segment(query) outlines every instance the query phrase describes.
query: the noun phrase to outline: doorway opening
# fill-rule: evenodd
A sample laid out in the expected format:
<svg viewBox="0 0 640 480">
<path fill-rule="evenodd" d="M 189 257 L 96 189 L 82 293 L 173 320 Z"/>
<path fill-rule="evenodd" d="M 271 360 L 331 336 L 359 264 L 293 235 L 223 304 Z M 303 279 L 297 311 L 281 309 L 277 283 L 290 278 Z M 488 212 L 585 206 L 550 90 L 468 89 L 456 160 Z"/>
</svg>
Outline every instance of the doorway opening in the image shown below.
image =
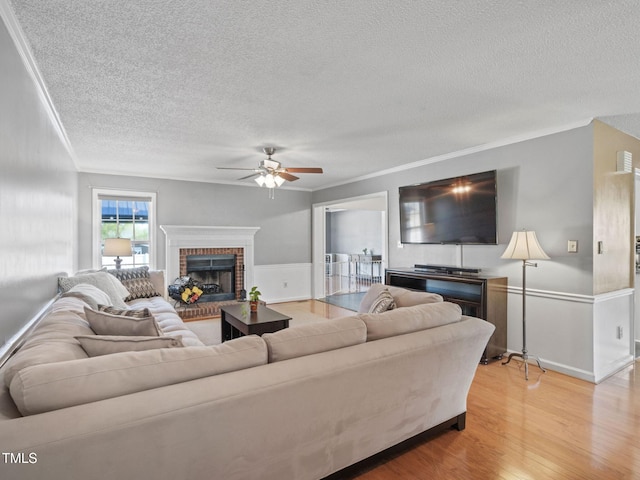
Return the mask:
<svg viewBox="0 0 640 480">
<path fill-rule="evenodd" d="M 362 297 L 373 283 L 384 283 L 384 273 L 388 256 L 388 198 L 387 191 L 373 194 L 313 205 L 313 220 L 314 298 L 356 311 Z"/>
</svg>

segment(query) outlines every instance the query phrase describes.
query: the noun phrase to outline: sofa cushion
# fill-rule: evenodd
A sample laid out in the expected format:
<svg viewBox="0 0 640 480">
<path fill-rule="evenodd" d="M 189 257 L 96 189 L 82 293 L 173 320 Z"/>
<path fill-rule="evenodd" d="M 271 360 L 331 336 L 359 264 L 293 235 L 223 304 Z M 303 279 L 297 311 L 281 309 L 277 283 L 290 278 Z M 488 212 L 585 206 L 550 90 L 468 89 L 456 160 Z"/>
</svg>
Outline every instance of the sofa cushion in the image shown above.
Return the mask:
<svg viewBox="0 0 640 480">
<path fill-rule="evenodd" d="M 274 333 L 263 334 L 263 338 L 267 345 L 269 354 L 269 362 L 275 362 L 297 357 L 341 348 L 366 342 L 366 326 L 361 320 L 355 317 L 345 317 L 337 319 L 284 329 Z"/>
<path fill-rule="evenodd" d="M 408 307 L 425 304 L 439 303 L 443 302 L 443 297 L 435 293 L 416 291 L 395 287 L 396 288 L 390 286 L 390 291 L 394 297 L 397 309 L 398 308 Z"/>
<path fill-rule="evenodd" d="M 68 291 L 62 294 L 61 297 L 75 297 L 80 299 L 86 303 L 93 309 L 98 309 L 99 304 L 109 304 L 110 306 L 111 301 L 108 295 L 102 290 L 91 284 L 85 283 L 81 283 L 74 286 Z"/>
<path fill-rule="evenodd" d="M 358 313 L 368 313 L 373 303 L 378 297 L 380 293 L 385 290 L 389 291 L 393 297 L 397 308 L 411 306 L 419 304 L 442 302 L 443 298 L 437 294 L 426 292 L 414 291 L 399 287 L 381 284 L 372 284 L 362 299 L 358 309 Z"/>
<path fill-rule="evenodd" d="M 158 293 L 161 297 L 166 298 L 167 294 L 167 289 L 165 285 L 165 272 L 161 270 L 149 270 L 150 281 L 153 285 L 154 290 Z"/>
<path fill-rule="evenodd" d="M 439 303 L 423 304 L 391 310 L 378 314 L 360 314 L 356 316 L 366 324 L 367 332 L 367 341 L 375 340 L 432 328 L 460 321 L 462 317 L 460 305 L 448 302 L 437 302 Z"/>
<path fill-rule="evenodd" d="M 156 289 L 151 279 L 148 266 L 144 266 L 135 268 L 107 270 L 109 273 L 117 278 L 125 287 L 130 294 L 125 298 L 125 302 L 140 298 L 148 298 L 161 295 Z"/>
<path fill-rule="evenodd" d="M 57 282 L 62 293 L 66 293 L 73 287 L 78 284 L 83 283 L 94 285 L 106 293 L 109 297 L 111 304 L 120 308 L 126 308 L 126 304 L 123 300 L 129 295 L 128 291 L 117 278 L 104 271 L 78 275 L 71 277 L 59 277 Z"/>
<path fill-rule="evenodd" d="M 10 382 L 17 371 L 29 366 L 45 363 L 58 362 L 77 359 L 87 359 L 87 354 L 73 337 L 77 335 L 90 335 L 94 334 L 84 317 L 83 309 L 87 303 L 76 297 L 67 297 L 56 300 L 45 317 L 26 338 L 25 342 L 20 348 L 7 362 L 3 367 L 5 384 L 9 386 Z"/>
<path fill-rule="evenodd" d="M 152 297 L 133 300 L 129 303 L 130 308 L 137 309 L 148 308 L 151 312 L 162 333 L 169 336 L 181 335 L 184 346 L 202 346 L 204 345 L 193 331 L 189 329 L 176 312 L 172 305 L 162 297 Z"/>
<path fill-rule="evenodd" d="M 101 335 L 88 335 L 84 336 L 77 336 L 74 338 L 78 341 L 89 357 L 132 351 L 143 351 L 164 348 L 168 348 L 183 347 L 181 336 L 173 337 L 161 336 L 123 336 Z"/>
<path fill-rule="evenodd" d="M 219 345 L 207 347 L 165 348 L 146 351 L 117 353 L 78 360 L 38 365 L 22 369 L 13 378 L 10 385 L 11 396 L 22 415 L 30 415 L 128 394 L 265 364 L 267 363 L 267 346 L 259 336 L 252 335 L 225 342 Z"/>
<path fill-rule="evenodd" d="M 387 310 L 393 309 L 396 307 L 394 298 L 388 290 L 389 289 L 383 289 L 378 295 L 369 308 L 368 313 L 381 313 Z"/>
<path fill-rule="evenodd" d="M 89 308 L 84 307 L 85 317 L 91 328 L 97 335 L 143 336 L 161 336 L 161 331 L 153 316 L 141 317 L 121 316 L 93 310 Z"/>
</svg>

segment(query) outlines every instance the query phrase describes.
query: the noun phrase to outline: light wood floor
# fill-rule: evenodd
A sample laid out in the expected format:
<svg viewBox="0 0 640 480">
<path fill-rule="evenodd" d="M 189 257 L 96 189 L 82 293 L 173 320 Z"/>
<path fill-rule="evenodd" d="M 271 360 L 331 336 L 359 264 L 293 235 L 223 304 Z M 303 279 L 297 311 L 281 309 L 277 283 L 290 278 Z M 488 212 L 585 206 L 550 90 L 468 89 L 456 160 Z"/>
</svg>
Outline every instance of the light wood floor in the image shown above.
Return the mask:
<svg viewBox="0 0 640 480">
<path fill-rule="evenodd" d="M 466 427 L 462 432 L 448 431 L 421 444 L 350 477 L 363 480 L 412 479 L 482 479 L 526 480 L 551 479 L 640 479 L 640 376 L 635 367 L 630 367 L 601 383 L 596 385 L 551 371 L 543 372 L 531 365 L 529 381 L 525 381 L 521 363 L 514 360 L 505 367 L 499 362 L 479 366 L 469 394 Z M 296 308 L 304 308 L 331 318 L 355 313 L 316 301 L 296 302 Z"/>
</svg>

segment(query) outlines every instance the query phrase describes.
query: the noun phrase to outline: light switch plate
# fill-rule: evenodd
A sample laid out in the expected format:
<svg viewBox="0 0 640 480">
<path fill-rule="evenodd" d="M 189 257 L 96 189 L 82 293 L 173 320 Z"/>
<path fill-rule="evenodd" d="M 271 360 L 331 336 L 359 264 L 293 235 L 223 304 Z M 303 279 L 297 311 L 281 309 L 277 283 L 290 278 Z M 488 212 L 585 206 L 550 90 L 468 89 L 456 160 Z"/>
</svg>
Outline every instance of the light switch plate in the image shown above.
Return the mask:
<svg viewBox="0 0 640 480">
<path fill-rule="evenodd" d="M 578 241 L 576 240 L 568 240 L 568 245 L 567 249 L 568 253 L 577 253 L 578 251 Z"/>
</svg>

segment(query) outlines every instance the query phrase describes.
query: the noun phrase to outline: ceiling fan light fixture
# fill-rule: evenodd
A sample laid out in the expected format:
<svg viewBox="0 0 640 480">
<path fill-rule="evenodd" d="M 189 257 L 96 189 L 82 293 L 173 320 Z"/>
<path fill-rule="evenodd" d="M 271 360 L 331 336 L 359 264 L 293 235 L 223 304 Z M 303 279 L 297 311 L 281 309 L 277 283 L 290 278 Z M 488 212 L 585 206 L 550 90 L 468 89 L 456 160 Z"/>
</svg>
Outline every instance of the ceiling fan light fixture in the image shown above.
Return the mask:
<svg viewBox="0 0 640 480">
<path fill-rule="evenodd" d="M 323 173 L 322 168 L 316 167 L 293 167 L 287 168 L 283 167 L 281 163 L 270 158 L 276 151 L 276 147 L 264 147 L 263 150 L 268 157 L 260 161 L 257 168 L 231 167 L 216 167 L 220 169 L 235 170 L 248 170 L 254 172 L 239 179 L 242 180 L 253 178 L 259 187 L 265 187 L 269 189 L 269 198 L 274 198 L 274 189 L 282 186 L 285 182 L 299 180 L 298 176 L 291 173 L 314 173 L 319 174 Z"/>
<path fill-rule="evenodd" d="M 270 173 L 264 176 L 264 185 L 268 188 L 275 188 L 276 186 L 276 182 L 273 174 Z"/>
</svg>

